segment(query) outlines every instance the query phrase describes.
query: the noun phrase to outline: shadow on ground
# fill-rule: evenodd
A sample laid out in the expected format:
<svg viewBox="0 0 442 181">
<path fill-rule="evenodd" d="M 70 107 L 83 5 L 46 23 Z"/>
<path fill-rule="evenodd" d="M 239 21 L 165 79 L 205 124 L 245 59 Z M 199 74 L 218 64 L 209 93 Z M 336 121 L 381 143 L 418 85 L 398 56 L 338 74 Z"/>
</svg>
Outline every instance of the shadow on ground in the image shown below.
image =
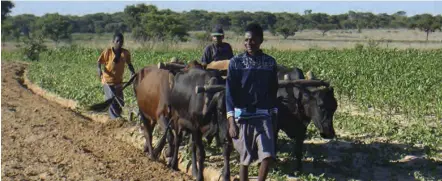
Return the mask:
<svg viewBox="0 0 442 181">
<path fill-rule="evenodd" d="M 425 155 L 429 152 L 429 148 L 419 148 L 403 144 L 399 144 L 375 142 L 369 144 L 359 143 L 355 140 L 330 140 L 332 141 L 321 143 L 304 143 L 305 156 L 303 162 L 303 174 L 307 174 L 320 175 L 324 173 L 324 177 L 333 178 L 337 180 L 346 180 L 353 179 L 365 181 L 372 180 L 415 180 L 418 178 L 424 178 L 434 180 L 442 179 L 442 162 L 431 159 Z M 284 174 L 293 175 L 294 165 L 295 160 L 292 157 L 295 144 L 291 141 L 282 141 L 279 155 L 284 155 L 288 158 L 278 162 L 277 168 Z"/>
</svg>

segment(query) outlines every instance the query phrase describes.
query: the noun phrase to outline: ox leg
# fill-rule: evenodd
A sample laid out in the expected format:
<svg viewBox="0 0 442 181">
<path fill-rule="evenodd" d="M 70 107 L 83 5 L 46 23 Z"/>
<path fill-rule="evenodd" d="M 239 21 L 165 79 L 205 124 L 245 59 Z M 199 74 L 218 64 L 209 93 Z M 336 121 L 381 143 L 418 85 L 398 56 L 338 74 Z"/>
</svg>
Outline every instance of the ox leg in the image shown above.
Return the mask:
<svg viewBox="0 0 442 181">
<path fill-rule="evenodd" d="M 198 175 L 197 179 L 198 181 L 202 181 L 204 180 L 203 173 L 204 169 L 205 153 L 204 147 L 202 139 L 202 133 L 200 131 L 196 131 L 196 143 L 198 147 L 199 158 L 198 161 Z"/>
<path fill-rule="evenodd" d="M 193 177 L 197 177 L 198 173 L 197 162 L 197 156 L 196 151 L 197 153 L 196 144 L 196 135 L 193 131 L 191 137 L 191 143 L 192 159 L 192 175 Z"/>
<path fill-rule="evenodd" d="M 166 157 L 172 157 L 173 155 L 174 137 L 173 133 L 171 129 L 169 129 L 167 137 L 168 144 L 168 146 L 169 144 L 168 149 L 166 153 Z"/>
<path fill-rule="evenodd" d="M 224 181 L 230 181 L 230 156 L 232 149 L 232 143 L 229 139 L 229 141 L 225 141 L 223 146 L 224 148 L 223 154 L 224 158 L 223 178 Z"/>
<path fill-rule="evenodd" d="M 303 143 L 305 139 L 306 133 L 306 127 L 302 127 L 297 137 L 296 138 L 295 150 L 296 162 L 296 171 L 302 172 L 302 166 L 303 148 Z"/>
<path fill-rule="evenodd" d="M 168 166 L 175 170 L 179 170 L 178 167 L 178 154 L 180 145 L 182 138 L 182 133 L 181 129 L 176 129 L 176 136 L 174 140 L 173 152 L 173 156 L 171 161 Z"/>
<path fill-rule="evenodd" d="M 142 114 L 141 115 L 141 120 L 143 124 L 142 125 L 143 133 L 145 138 L 144 151 L 146 155 L 151 155 L 151 157 L 153 152 L 152 143 L 152 130 L 153 132 L 152 126 L 146 117 Z"/>
<path fill-rule="evenodd" d="M 170 129 L 168 129 L 167 122 L 163 115 L 162 117 L 161 115 L 160 119 L 161 128 L 165 129 L 164 130 L 164 133 L 162 137 L 160 139 L 157 145 L 153 151 L 154 152 L 150 155 L 155 159 L 159 158 L 158 157 L 158 154 L 161 153 L 161 152 L 165 145 L 166 141 L 167 133 L 168 133 Z"/>
</svg>

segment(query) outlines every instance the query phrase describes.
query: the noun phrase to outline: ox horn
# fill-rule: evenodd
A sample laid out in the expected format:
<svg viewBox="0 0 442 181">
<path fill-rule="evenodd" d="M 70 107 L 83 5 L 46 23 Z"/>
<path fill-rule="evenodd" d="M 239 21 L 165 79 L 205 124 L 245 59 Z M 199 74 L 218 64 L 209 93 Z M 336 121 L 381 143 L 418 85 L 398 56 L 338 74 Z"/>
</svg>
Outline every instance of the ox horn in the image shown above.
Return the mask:
<svg viewBox="0 0 442 181">
<path fill-rule="evenodd" d="M 284 80 L 290 80 L 290 78 L 289 74 L 285 74 L 284 76 Z"/>
<path fill-rule="evenodd" d="M 225 90 L 225 86 L 223 85 L 206 85 L 202 86 L 197 86 L 195 87 L 195 91 L 197 94 L 200 93 L 207 92 L 214 93 L 219 92 Z"/>
<path fill-rule="evenodd" d="M 316 76 L 314 74 L 310 69 L 306 74 L 306 79 L 309 80 L 316 80 Z"/>
<path fill-rule="evenodd" d="M 301 79 L 297 80 L 287 80 L 279 81 L 278 84 L 279 88 L 291 87 L 306 86 L 324 86 L 329 87 L 329 83 L 321 80 L 310 80 Z"/>
<path fill-rule="evenodd" d="M 185 65 L 177 63 L 164 63 L 160 62 L 159 64 L 158 62 L 158 68 L 161 69 L 171 70 L 174 69 L 181 69 L 185 68 Z"/>
</svg>

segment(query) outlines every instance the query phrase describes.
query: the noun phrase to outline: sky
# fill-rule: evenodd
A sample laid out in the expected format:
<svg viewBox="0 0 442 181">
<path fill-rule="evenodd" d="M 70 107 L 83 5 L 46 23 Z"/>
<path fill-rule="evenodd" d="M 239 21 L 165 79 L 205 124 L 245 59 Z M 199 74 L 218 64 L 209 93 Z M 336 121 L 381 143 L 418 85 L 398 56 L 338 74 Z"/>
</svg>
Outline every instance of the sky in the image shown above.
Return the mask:
<svg viewBox="0 0 442 181">
<path fill-rule="evenodd" d="M 41 16 L 47 13 L 58 13 L 64 15 L 80 15 L 91 14 L 100 12 L 111 13 L 123 11 L 126 6 L 142 3 L 155 5 L 160 9 L 170 9 L 177 12 L 189 11 L 193 9 L 199 9 L 218 12 L 238 11 L 246 11 L 253 12 L 257 11 L 282 12 L 298 13 L 303 14 L 304 10 L 309 9 L 313 12 L 320 12 L 330 14 L 340 14 L 345 13 L 351 10 L 359 12 L 371 12 L 375 14 L 382 13 L 392 14 L 398 11 L 403 11 L 407 12 L 407 16 L 411 16 L 418 14 L 429 13 L 435 15 L 442 14 L 442 1 L 350 1 L 262 1 L 234 1 L 230 0 L 220 1 L 139 1 L 34 1 L 17 1 L 13 0 L 15 6 L 12 10 L 11 15 L 28 14 L 33 14 L 37 16 Z"/>
</svg>

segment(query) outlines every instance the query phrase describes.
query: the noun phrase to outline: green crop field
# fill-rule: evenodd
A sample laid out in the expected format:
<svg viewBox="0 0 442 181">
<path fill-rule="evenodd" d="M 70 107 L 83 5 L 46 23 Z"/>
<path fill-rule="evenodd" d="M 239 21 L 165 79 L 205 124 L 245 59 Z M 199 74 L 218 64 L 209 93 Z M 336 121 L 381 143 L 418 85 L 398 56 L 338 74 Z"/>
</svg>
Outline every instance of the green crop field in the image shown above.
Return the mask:
<svg viewBox="0 0 442 181">
<path fill-rule="evenodd" d="M 442 76 L 442 49 L 432 50 L 422 50 L 408 49 L 404 50 L 368 48 L 339 50 L 318 50 L 296 51 L 264 50 L 275 58 L 279 64 L 299 67 L 305 72 L 312 70 L 318 78 L 330 81 L 335 90 L 335 95 L 339 101 L 339 106 L 333 122 L 339 138 L 331 141 L 321 140 L 311 124 L 306 142 L 305 169 L 307 173 L 298 176 L 307 180 L 397 180 L 412 179 L 423 180 L 436 180 L 442 178 Z M 52 49 L 40 55 L 40 61 L 31 63 L 28 76 L 32 82 L 62 97 L 79 101 L 81 107 L 104 101 L 104 96 L 101 85 L 96 73 L 96 60 L 102 50 L 75 46 Z M 147 65 L 170 60 L 174 56 L 186 60 L 200 60 L 202 50 L 152 51 L 137 49 L 131 52 L 134 65 L 137 70 Z M 270 175 L 274 178 L 280 178 L 291 172 L 292 161 L 289 150 L 293 150 L 293 142 L 284 137 L 279 142 L 283 149 L 278 155 L 281 159 L 277 167 Z M 125 89 L 126 113 L 136 107 L 132 89 Z M 15 52 L 2 52 L 2 60 L 18 60 L 22 58 Z M 126 68 L 125 81 L 129 79 L 129 72 Z M 237 167 L 232 167 L 232 172 L 237 173 Z M 406 161 L 411 157 L 418 157 L 412 161 Z M 250 171 L 256 171 L 256 167 Z"/>
</svg>

